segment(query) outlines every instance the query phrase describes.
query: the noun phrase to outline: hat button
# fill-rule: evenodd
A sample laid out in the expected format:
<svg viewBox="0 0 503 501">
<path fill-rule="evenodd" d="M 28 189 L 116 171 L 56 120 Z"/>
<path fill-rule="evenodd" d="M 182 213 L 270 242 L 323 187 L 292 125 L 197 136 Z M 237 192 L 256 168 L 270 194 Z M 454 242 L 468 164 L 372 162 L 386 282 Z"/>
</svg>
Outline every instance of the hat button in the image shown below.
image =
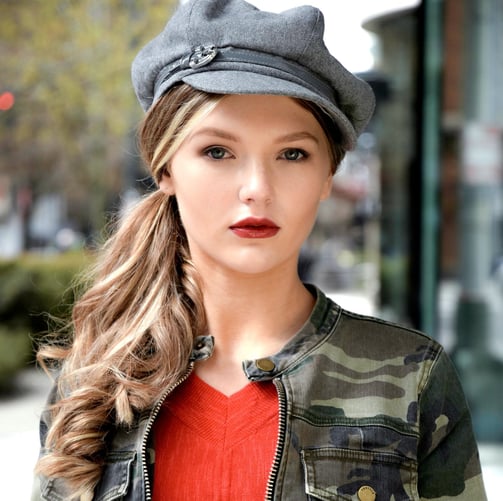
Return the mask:
<svg viewBox="0 0 503 501">
<path fill-rule="evenodd" d="M 359 488 L 358 493 L 357 493 L 359 501 L 375 501 L 376 497 L 376 493 L 374 489 L 371 487 L 366 485 Z"/>
</svg>

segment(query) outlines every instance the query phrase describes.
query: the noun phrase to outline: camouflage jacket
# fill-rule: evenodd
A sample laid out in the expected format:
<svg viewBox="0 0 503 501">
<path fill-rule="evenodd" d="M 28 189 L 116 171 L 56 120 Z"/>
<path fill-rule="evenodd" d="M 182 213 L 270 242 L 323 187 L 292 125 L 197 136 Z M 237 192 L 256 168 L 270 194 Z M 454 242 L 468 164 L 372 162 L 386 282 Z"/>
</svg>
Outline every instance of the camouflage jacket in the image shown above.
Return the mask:
<svg viewBox="0 0 503 501">
<path fill-rule="evenodd" d="M 476 445 L 473 435 L 470 416 L 461 387 L 451 362 L 439 344 L 423 334 L 373 318 L 362 316 L 343 310 L 318 290 L 317 301 L 310 319 L 296 336 L 276 355 L 264 359 L 243 362 L 244 369 L 250 381 L 273 380 L 278 392 L 280 424 L 278 445 L 267 488 L 266 500 L 277 501 L 338 500 L 380 501 L 431 500 L 486 501 Z M 118 430 L 111 443 L 106 466 L 94 496 L 95 501 L 146 501 L 151 499 L 151 478 L 155 465 L 150 433 L 157 414 L 171 387 L 151 411 L 140 416 L 132 430 Z M 34 499 L 65 500 L 64 486 L 57 480 L 41 479 Z M 189 375 L 194 363 L 209 356 L 213 346 L 212 337 L 197 338 L 190 364 L 182 381 Z M 42 420 L 42 442 L 47 424 Z"/>
</svg>

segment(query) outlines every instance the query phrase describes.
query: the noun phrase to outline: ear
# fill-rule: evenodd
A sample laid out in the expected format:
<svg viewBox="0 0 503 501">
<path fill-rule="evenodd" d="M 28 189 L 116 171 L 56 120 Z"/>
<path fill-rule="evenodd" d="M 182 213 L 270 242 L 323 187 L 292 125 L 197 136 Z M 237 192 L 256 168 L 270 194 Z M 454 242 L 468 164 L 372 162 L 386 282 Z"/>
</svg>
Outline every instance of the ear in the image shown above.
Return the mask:
<svg viewBox="0 0 503 501">
<path fill-rule="evenodd" d="M 162 175 L 161 179 L 159 182 L 159 186 L 160 190 L 164 192 L 168 196 L 176 194 L 175 193 L 174 184 L 173 179 L 166 170 L 165 170 Z"/>
<path fill-rule="evenodd" d="M 328 176 L 323 185 L 322 188 L 320 196 L 320 202 L 329 198 L 332 190 L 333 178 L 333 176 L 332 171 Z"/>
</svg>

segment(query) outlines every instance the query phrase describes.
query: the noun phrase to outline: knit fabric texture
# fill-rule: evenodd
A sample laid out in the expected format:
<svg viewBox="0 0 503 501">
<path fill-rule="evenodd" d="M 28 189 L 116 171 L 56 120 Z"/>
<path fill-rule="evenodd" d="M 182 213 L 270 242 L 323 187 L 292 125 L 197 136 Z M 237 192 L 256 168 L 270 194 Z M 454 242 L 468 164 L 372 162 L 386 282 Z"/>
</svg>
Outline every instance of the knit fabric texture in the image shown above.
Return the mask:
<svg viewBox="0 0 503 501">
<path fill-rule="evenodd" d="M 250 383 L 236 393 L 228 397 L 210 386 L 193 373 L 164 404 L 154 428 L 155 463 L 153 500 L 187 501 L 197 499 L 209 499 L 223 501 L 239 499 L 249 501 L 264 499 L 268 479 L 276 447 L 278 431 L 278 399 L 276 390 L 272 382 Z"/>
</svg>

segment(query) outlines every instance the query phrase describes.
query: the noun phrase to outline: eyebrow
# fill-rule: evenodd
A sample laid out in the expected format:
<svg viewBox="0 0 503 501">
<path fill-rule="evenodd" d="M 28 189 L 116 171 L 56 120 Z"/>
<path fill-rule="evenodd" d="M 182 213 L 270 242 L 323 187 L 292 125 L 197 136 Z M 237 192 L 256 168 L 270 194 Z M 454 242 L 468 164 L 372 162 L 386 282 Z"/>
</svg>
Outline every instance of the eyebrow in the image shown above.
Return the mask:
<svg viewBox="0 0 503 501">
<path fill-rule="evenodd" d="M 236 142 L 238 141 L 238 137 L 231 133 L 227 131 L 220 129 L 212 127 L 205 127 L 193 133 L 190 138 L 192 138 L 203 135 L 213 136 L 229 140 Z"/>
<path fill-rule="evenodd" d="M 289 141 L 293 141 L 307 139 L 311 140 L 318 144 L 320 142 L 318 138 L 314 135 L 307 131 L 298 131 L 300 132 L 295 132 L 287 134 L 276 139 L 277 142 Z"/>
<path fill-rule="evenodd" d="M 225 130 L 213 127 L 206 127 L 197 131 L 192 134 L 192 138 L 203 135 L 207 135 L 238 142 L 239 138 L 235 135 Z M 307 131 L 297 131 L 299 132 L 294 132 L 278 137 L 275 141 L 276 143 L 307 139 L 311 140 L 318 144 L 320 143 L 319 139 L 314 135 Z"/>
</svg>

